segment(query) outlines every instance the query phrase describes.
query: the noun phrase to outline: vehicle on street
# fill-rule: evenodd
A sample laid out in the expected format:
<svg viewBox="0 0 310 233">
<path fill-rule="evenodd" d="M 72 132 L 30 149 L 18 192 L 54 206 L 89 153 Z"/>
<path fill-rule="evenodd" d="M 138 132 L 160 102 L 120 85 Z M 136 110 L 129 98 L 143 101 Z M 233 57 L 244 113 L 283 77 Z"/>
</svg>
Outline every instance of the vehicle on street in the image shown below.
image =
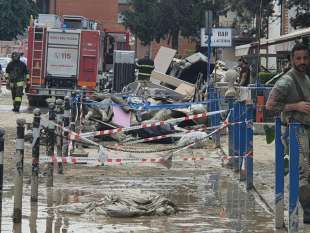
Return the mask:
<svg viewBox="0 0 310 233">
<path fill-rule="evenodd" d="M 60 18 L 50 14 L 50 20 L 55 22 L 45 23 L 49 17 L 45 14 L 44 23 L 40 22 L 40 14 L 39 19 L 32 25 L 28 28 L 28 57 L 27 65 L 30 75 L 30 83 L 28 83 L 27 94 L 29 105 L 37 105 L 36 103 L 50 97 L 61 98 L 75 91 L 86 87 L 88 94 L 100 90 L 100 79 L 107 66 L 107 52 L 114 52 L 107 49 L 107 41 L 113 34 L 97 29 L 97 24 L 93 21 L 81 16 L 67 15 L 62 17 L 63 22 L 59 23 Z M 129 40 L 125 40 L 124 44 L 129 45 Z M 114 47 L 108 46 L 114 49 L 119 49 L 119 47 Z M 123 48 L 128 50 L 128 45 Z M 117 41 L 113 41 L 118 45 Z"/>
</svg>

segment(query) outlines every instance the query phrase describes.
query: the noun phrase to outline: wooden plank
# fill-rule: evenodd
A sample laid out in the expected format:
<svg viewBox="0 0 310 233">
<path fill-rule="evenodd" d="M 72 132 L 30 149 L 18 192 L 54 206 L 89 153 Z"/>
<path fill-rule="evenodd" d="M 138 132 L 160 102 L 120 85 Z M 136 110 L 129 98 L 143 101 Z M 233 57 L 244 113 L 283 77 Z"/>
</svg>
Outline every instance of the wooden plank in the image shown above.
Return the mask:
<svg viewBox="0 0 310 233">
<path fill-rule="evenodd" d="M 165 74 L 167 71 L 177 51 L 166 47 L 160 47 L 160 48 L 154 60 L 154 62 L 155 70 L 157 71 Z"/>
<path fill-rule="evenodd" d="M 183 84 L 185 84 L 192 87 L 195 87 L 195 85 L 184 81 L 180 79 L 174 77 L 157 71 L 153 71 L 151 75 L 151 79 L 150 79 L 152 83 L 158 84 L 158 81 L 168 84 L 176 88 L 180 85 Z"/>
</svg>

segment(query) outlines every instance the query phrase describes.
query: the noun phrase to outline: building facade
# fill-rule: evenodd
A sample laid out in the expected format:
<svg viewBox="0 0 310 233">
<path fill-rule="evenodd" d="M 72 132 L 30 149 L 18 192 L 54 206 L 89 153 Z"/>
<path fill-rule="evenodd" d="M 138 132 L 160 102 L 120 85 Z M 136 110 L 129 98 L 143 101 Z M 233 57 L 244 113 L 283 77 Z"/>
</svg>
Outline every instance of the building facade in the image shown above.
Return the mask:
<svg viewBox="0 0 310 233">
<path fill-rule="evenodd" d="M 125 31 L 125 28 L 119 23 L 119 0 L 87 0 L 89 1 L 81 0 L 37 0 L 41 13 L 47 13 L 61 15 L 80 15 L 95 21 L 97 22 L 100 29 L 109 31 L 114 32 L 118 32 Z M 121 2 L 125 1 L 120 1 Z"/>
</svg>

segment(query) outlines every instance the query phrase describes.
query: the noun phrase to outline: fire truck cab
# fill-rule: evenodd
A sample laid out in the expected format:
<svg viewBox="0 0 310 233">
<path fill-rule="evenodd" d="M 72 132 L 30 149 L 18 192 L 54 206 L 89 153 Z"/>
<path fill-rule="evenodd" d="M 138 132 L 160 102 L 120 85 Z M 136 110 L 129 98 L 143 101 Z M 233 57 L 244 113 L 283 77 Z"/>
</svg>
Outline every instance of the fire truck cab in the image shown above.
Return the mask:
<svg viewBox="0 0 310 233">
<path fill-rule="evenodd" d="M 62 21 L 57 15 L 39 15 L 39 19 L 30 26 L 28 30 L 28 60 L 27 64 L 30 75 L 30 79 L 27 89 L 27 94 L 30 105 L 34 105 L 38 99 L 45 99 L 52 96 L 59 97 L 63 97 L 68 94 L 85 86 L 89 92 L 98 91 L 98 77 L 104 70 L 104 60 L 105 54 L 104 50 L 105 36 L 104 32 L 96 29 L 96 23 L 79 16 L 64 16 Z"/>
</svg>

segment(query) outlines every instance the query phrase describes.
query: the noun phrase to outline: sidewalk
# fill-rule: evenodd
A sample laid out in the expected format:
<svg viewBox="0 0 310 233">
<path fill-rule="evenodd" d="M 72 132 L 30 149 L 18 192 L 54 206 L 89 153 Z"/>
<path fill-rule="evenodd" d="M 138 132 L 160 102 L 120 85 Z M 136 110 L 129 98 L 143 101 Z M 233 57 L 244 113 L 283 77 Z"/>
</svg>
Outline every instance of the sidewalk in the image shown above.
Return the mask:
<svg viewBox="0 0 310 233">
<path fill-rule="evenodd" d="M 271 211 L 274 215 L 274 204 L 275 196 L 274 192 L 275 180 L 275 146 L 274 142 L 270 144 L 266 143 L 265 135 L 254 135 L 254 168 L 253 181 L 254 185 L 258 198 L 261 198 L 267 209 Z M 285 214 L 284 212 L 286 226 L 288 226 L 288 174 L 285 178 Z M 303 208 L 299 207 L 299 232 L 310 232 L 310 225 L 303 225 L 303 216 L 302 209 Z M 222 147 L 227 155 L 228 149 L 227 138 L 223 138 L 222 143 Z"/>
</svg>

